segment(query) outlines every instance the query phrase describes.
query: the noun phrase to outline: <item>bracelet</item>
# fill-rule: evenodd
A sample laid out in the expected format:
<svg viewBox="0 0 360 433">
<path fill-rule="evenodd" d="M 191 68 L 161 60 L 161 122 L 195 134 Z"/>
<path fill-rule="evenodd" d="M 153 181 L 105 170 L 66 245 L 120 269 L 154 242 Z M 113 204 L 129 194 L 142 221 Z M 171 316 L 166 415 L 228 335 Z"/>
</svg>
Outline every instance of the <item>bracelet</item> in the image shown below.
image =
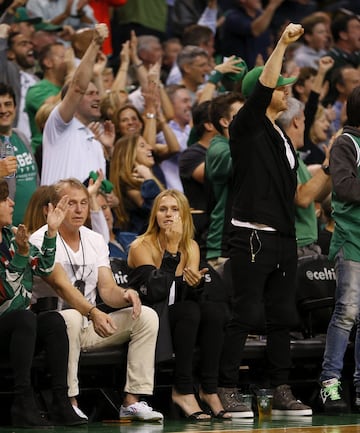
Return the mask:
<svg viewBox="0 0 360 433">
<path fill-rule="evenodd" d="M 93 310 L 94 308 L 95 310 L 96 306 L 92 306 L 88 312 L 86 316 L 88 320 L 91 320 L 91 313 Z"/>
<path fill-rule="evenodd" d="M 145 115 L 147 119 L 154 119 L 156 118 L 156 114 L 155 113 L 147 112 Z"/>
<path fill-rule="evenodd" d="M 208 80 L 208 82 L 209 82 L 215 85 L 222 79 L 223 75 L 222 73 L 216 70 L 212 70 L 214 71 L 211 71 L 210 76 Z"/>
<path fill-rule="evenodd" d="M 137 68 L 141 68 L 139 67 L 143 66 L 143 62 L 139 62 L 141 63 L 135 64 L 133 65 Z"/>
</svg>

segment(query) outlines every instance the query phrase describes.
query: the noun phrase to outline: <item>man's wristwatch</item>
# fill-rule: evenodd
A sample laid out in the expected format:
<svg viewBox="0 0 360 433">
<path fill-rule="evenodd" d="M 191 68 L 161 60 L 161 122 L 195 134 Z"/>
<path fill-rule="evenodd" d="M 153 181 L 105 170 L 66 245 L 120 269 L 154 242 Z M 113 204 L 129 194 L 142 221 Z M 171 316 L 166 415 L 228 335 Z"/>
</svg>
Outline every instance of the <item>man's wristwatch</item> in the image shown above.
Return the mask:
<svg viewBox="0 0 360 433">
<path fill-rule="evenodd" d="M 322 164 L 321 167 L 323 171 L 326 175 L 330 175 L 330 168 L 328 164 Z"/>
</svg>

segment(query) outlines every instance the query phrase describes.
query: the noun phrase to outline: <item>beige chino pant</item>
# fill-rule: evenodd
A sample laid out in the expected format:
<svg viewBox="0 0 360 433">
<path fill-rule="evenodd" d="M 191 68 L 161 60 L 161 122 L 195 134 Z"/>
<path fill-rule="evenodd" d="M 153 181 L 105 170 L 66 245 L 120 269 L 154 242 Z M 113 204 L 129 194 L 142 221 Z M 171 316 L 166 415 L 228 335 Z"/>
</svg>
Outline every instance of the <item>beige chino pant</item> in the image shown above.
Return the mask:
<svg viewBox="0 0 360 433">
<path fill-rule="evenodd" d="M 136 319 L 132 318 L 132 307 L 122 309 L 109 314 L 116 325 L 117 329 L 113 335 L 105 338 L 100 337 L 94 330 L 92 321 L 88 321 L 88 326 L 84 328 L 84 318 L 77 310 L 71 309 L 60 311 L 66 323 L 69 342 L 68 385 L 69 389 L 68 394 L 70 398 L 79 395 L 78 370 L 78 363 L 81 350 L 87 351 L 96 350 L 108 347 L 115 347 L 118 345 L 129 342 L 127 359 L 127 365 L 126 382 L 124 391 L 131 394 L 148 395 L 152 395 L 154 384 L 154 367 L 155 349 L 158 331 L 158 317 L 156 312 L 152 309 L 142 305 L 141 315 Z"/>
</svg>

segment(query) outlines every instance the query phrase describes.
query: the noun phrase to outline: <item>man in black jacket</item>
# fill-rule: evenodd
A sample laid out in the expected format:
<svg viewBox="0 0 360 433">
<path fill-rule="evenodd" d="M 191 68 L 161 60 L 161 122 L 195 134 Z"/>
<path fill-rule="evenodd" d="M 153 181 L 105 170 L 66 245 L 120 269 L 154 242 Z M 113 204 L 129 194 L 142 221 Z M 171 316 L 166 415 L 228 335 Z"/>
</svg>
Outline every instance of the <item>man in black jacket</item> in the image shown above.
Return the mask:
<svg viewBox="0 0 360 433">
<path fill-rule="evenodd" d="M 221 364 L 219 395 L 226 411 L 234 412 L 234 417 L 241 417 L 245 409 L 238 400 L 237 386 L 239 367 L 248 333 L 255 327 L 265 312 L 270 387 L 274 388 L 273 414 L 300 415 L 312 415 L 311 408 L 296 400 L 287 384 L 291 365 L 290 352 L 290 331 L 296 317 L 295 304 L 295 278 L 297 259 L 294 214 L 294 197 L 297 185 L 296 176 L 297 163 L 295 153 L 290 140 L 275 123 L 278 114 L 287 109 L 288 87 L 296 78 L 285 78 L 280 75 L 283 56 L 288 45 L 296 41 L 304 33 L 300 24 L 288 24 L 265 66 L 254 68 L 243 78 L 242 91 L 247 100 L 230 125 L 230 146 L 233 165 L 233 182 L 232 229 L 230 237 L 230 255 L 234 293 L 233 304 L 233 314 L 227 330 Z"/>
</svg>

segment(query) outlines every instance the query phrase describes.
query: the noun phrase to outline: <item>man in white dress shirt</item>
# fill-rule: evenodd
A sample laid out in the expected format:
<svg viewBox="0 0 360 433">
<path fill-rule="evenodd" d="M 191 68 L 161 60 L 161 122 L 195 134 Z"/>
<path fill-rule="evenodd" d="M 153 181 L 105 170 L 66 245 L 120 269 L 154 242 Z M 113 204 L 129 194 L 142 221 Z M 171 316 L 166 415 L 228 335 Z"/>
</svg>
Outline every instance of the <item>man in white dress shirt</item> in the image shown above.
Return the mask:
<svg viewBox="0 0 360 433">
<path fill-rule="evenodd" d="M 93 67 L 104 40 L 108 35 L 108 30 L 105 24 L 96 24 L 93 39 L 75 72 L 69 85 L 64 87 L 62 101 L 51 113 L 45 125 L 43 136 L 43 161 L 41 179 L 41 185 L 50 185 L 63 178 L 74 177 L 83 182 L 88 178 L 90 172 L 100 170 L 106 172 L 104 152 L 101 144 L 88 127 L 89 123 L 100 119 L 100 98 L 99 91 L 91 80 L 93 76 Z"/>
</svg>

